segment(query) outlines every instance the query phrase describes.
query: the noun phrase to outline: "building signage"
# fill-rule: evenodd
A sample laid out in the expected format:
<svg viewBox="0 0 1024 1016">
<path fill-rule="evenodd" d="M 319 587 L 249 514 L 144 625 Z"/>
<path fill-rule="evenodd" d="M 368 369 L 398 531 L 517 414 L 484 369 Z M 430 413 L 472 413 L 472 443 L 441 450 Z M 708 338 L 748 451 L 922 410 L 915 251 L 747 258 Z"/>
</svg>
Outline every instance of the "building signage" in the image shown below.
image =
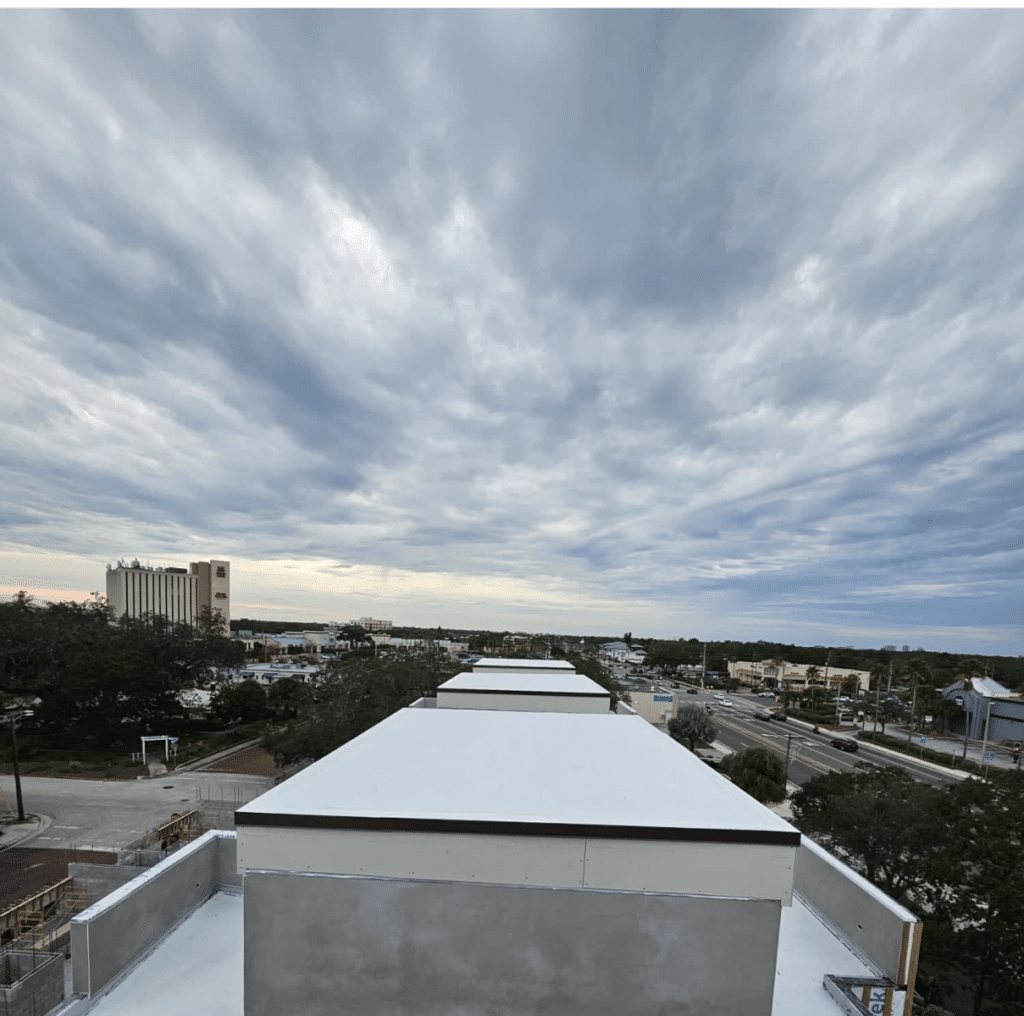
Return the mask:
<svg viewBox="0 0 1024 1016">
<path fill-rule="evenodd" d="M 923 736 L 922 735 L 919 739 L 919 744 L 924 746 L 927 742 L 927 737 Z"/>
<path fill-rule="evenodd" d="M 666 702 L 670 703 L 673 701 L 673 697 L 670 695 L 657 695 L 657 694 L 653 696 L 653 702 Z"/>
</svg>

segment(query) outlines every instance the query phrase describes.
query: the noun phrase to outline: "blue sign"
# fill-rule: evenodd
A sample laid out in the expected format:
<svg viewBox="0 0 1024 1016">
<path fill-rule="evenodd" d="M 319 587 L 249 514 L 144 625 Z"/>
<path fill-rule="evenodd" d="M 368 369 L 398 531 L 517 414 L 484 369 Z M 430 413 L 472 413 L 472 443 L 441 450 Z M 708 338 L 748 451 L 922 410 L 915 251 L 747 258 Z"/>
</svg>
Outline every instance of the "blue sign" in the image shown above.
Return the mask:
<svg viewBox="0 0 1024 1016">
<path fill-rule="evenodd" d="M 927 737 L 923 736 L 919 738 L 919 744 L 924 746 L 927 742 Z"/>
<path fill-rule="evenodd" d="M 994 753 L 990 752 L 983 753 L 983 762 L 990 762 L 994 761 L 995 757 Z"/>
<path fill-rule="evenodd" d="M 653 702 L 666 702 L 670 703 L 674 700 L 671 695 L 657 695 L 657 694 L 653 696 Z"/>
</svg>

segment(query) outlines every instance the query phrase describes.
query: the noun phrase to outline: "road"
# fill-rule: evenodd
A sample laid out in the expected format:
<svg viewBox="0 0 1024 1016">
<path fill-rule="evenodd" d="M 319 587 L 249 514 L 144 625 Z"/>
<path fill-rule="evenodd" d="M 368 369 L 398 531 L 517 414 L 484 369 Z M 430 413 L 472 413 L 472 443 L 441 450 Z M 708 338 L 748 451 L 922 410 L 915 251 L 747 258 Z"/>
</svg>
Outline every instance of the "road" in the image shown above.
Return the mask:
<svg viewBox="0 0 1024 1016">
<path fill-rule="evenodd" d="M 861 742 L 857 753 L 848 753 L 831 746 L 832 733 L 815 734 L 800 725 L 760 721 L 754 718 L 755 713 L 774 706 L 772 701 L 747 694 L 733 694 L 726 696 L 733 704 L 732 708 L 721 706 L 714 698 L 714 691 L 701 691 L 696 695 L 689 695 L 684 688 L 678 690 L 681 706 L 688 704 L 710 705 L 713 711 L 712 719 L 719 730 L 717 740 L 736 751 L 756 746 L 768 747 L 785 759 L 788 739 L 791 735 L 790 780 L 798 785 L 803 785 L 815 776 L 834 771 L 847 771 L 868 766 L 897 766 L 904 769 L 917 780 L 937 787 L 957 783 L 957 776 L 944 774 L 916 763 L 910 758 L 896 758 Z"/>
<path fill-rule="evenodd" d="M 178 774 L 171 772 L 159 777 L 134 781 L 105 781 L 24 776 L 21 781 L 26 812 L 52 818 L 51 826 L 29 841 L 20 841 L 19 846 L 114 850 L 125 846 L 166 821 L 173 812 L 182 812 L 197 803 L 200 797 L 243 803 L 257 796 L 269 785 L 264 778 L 227 773 L 193 772 Z M 15 800 L 14 776 L 0 775 L 0 789 L 13 806 Z M 0 809 L 6 810 L 0 797 Z"/>
</svg>

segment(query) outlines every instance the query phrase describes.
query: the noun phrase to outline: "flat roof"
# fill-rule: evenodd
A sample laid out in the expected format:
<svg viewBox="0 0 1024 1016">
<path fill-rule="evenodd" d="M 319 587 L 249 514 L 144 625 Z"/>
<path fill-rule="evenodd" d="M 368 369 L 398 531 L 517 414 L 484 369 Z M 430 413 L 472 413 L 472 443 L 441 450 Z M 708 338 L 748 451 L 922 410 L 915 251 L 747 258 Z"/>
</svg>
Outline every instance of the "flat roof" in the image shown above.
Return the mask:
<svg viewBox="0 0 1024 1016">
<path fill-rule="evenodd" d="M 511 694 L 530 694 L 598 697 L 610 698 L 610 693 L 587 676 L 561 670 L 545 672 L 525 672 L 510 670 L 506 672 L 476 672 L 459 674 L 439 686 L 437 691 L 456 692 L 503 692 Z"/>
<path fill-rule="evenodd" d="M 488 668 L 500 669 L 545 671 L 558 670 L 576 672 L 573 666 L 568 660 L 558 660 L 503 658 L 491 658 L 481 657 L 473 664 L 474 670 Z"/>
<path fill-rule="evenodd" d="M 206 1016 L 243 1016 L 243 899 L 241 895 L 218 892 L 180 923 L 120 980 L 115 978 L 112 989 L 98 997 L 88 1012 L 100 1016 L 136 1016 L 140 1013 L 165 1010 L 181 1013 L 202 1013 Z"/>
<path fill-rule="evenodd" d="M 727 842 L 799 846 L 798 831 L 638 716 L 477 710 L 404 708 L 236 812 L 236 825 L 590 837 Z"/>
</svg>

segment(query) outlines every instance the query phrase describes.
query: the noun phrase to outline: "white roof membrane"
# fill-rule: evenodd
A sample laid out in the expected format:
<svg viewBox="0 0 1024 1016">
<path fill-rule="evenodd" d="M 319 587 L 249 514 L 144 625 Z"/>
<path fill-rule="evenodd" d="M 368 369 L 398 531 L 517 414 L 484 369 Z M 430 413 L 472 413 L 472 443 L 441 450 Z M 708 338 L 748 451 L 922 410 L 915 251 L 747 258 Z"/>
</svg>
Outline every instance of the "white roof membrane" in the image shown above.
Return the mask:
<svg viewBox="0 0 1024 1016">
<path fill-rule="evenodd" d="M 444 709 L 403 709 L 236 812 L 236 824 L 483 832 L 531 835 L 580 835 L 643 839 L 682 839 L 799 845 L 799 833 L 791 826 L 639 717 L 600 713 L 590 714 Z"/>
</svg>

